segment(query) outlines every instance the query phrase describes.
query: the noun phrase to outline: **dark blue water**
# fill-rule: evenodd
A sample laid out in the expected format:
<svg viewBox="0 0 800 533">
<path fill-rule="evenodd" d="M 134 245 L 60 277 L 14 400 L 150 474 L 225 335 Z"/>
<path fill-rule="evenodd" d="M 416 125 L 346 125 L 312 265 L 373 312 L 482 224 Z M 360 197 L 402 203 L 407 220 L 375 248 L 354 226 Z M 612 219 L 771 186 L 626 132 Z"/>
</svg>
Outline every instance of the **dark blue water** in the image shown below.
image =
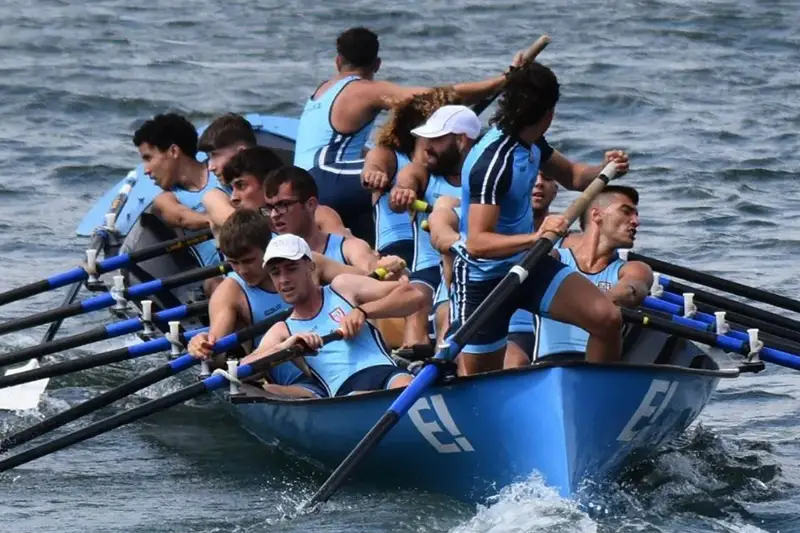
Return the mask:
<svg viewBox="0 0 800 533">
<path fill-rule="evenodd" d="M 554 40 L 541 58 L 559 75 L 563 93 L 549 141 L 573 160 L 598 161 L 605 149 L 624 148 L 631 152 L 633 170 L 624 180 L 642 192 L 639 251 L 795 296 L 800 288 L 794 259 L 800 250 L 800 194 L 792 179 L 800 166 L 800 74 L 800 10 L 789 0 L 725 2 L 588 1 L 559 3 L 477 0 L 450 2 L 220 2 L 99 0 L 88 3 L 5 0 L 0 11 L 0 291 L 73 265 L 86 243 L 72 234 L 84 211 L 137 161 L 130 137 L 138 122 L 158 112 L 177 110 L 199 123 L 229 110 L 297 115 L 304 99 L 332 70 L 334 36 L 350 25 L 367 24 L 381 35 L 384 79 L 419 84 L 442 84 L 492 75 L 542 32 Z M 775 368 L 723 385 L 694 428 L 655 458 L 635 465 L 597 500 L 598 512 L 561 500 L 535 479 L 505 491 L 490 505 L 478 508 L 411 492 L 379 492 L 364 486 L 348 486 L 319 514 L 297 517 L 296 508 L 324 478 L 321 474 L 257 443 L 212 402 L 195 402 L 0 475 L 0 532 L 224 532 L 301 531 L 518 532 L 541 531 L 711 532 L 800 531 L 800 450 L 796 375 Z M 152 359 L 54 380 L 46 400 L 35 413 L 0 413 L 0 430 L 6 434 L 131 377 L 157 362 Z M 63 296 L 59 293 L 0 308 L 0 321 L 55 306 Z M 39 342 L 39 330 L 0 337 L 2 352 Z M 98 317 L 68 321 L 65 332 L 85 330 Z M 179 387 L 165 382 L 145 394 L 152 398 Z M 119 341 L 72 351 L 74 355 L 121 345 Z M 562 207 L 571 196 L 563 192 L 556 203 Z"/>
</svg>

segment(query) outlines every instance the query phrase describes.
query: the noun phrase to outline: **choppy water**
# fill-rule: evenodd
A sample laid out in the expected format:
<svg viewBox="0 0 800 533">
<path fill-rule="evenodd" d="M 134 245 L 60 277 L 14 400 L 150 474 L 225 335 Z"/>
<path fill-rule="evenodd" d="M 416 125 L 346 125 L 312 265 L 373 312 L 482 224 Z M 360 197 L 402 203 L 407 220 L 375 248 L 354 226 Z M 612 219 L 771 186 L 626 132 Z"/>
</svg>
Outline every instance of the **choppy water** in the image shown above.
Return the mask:
<svg viewBox="0 0 800 533">
<path fill-rule="evenodd" d="M 5 0 L 0 11 L 0 291 L 57 271 L 74 262 L 84 244 L 72 234 L 85 209 L 137 161 L 130 137 L 138 121 L 158 112 L 177 109 L 199 123 L 228 110 L 298 115 L 303 99 L 331 72 L 334 35 L 350 25 L 367 24 L 381 34 L 385 78 L 424 84 L 445 83 L 490 75 L 507 63 L 514 51 L 546 31 L 554 40 L 542 57 L 559 76 L 563 89 L 550 142 L 573 159 L 598 161 L 604 149 L 622 147 L 630 151 L 634 170 L 626 180 L 642 192 L 639 250 L 794 296 L 800 287 L 794 260 L 800 249 L 800 194 L 792 179 L 800 164 L 800 74 L 800 8 L 791 0 L 692 1 L 575 1 L 564 3 L 478 0 L 411 2 L 192 2 Z M 633 466 L 599 502 L 601 512 L 590 512 L 558 498 L 535 480 L 507 489 L 489 506 L 476 508 L 435 497 L 349 486 L 320 515 L 296 516 L 296 508 L 324 476 L 256 443 L 220 410 L 205 401 L 191 404 L 0 475 L 0 532 L 412 531 L 416 532 L 647 531 L 799 531 L 800 449 L 796 375 L 774 367 L 765 373 L 726 383 L 686 437 L 651 460 Z M 134 375 L 149 364 L 145 361 L 54 381 L 50 395 L 38 414 L 0 416 L 2 431 L 19 428 Z M 59 304 L 61 294 L 0 308 L 1 321 Z M 38 342 L 38 330 L 1 337 L 2 351 Z M 87 319 L 68 321 L 65 331 L 77 332 L 91 324 Z M 147 392 L 154 397 L 177 386 L 167 382 Z"/>
</svg>

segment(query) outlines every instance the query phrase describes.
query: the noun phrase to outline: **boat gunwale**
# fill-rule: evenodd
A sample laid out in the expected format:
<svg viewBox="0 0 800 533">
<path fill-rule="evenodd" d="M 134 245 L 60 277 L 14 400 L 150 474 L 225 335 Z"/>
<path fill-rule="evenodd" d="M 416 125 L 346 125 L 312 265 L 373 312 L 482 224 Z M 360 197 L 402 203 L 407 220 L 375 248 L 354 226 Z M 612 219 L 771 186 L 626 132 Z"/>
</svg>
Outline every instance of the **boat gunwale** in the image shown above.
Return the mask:
<svg viewBox="0 0 800 533">
<path fill-rule="evenodd" d="M 599 363 L 582 360 L 558 361 L 536 363 L 528 366 L 499 370 L 451 379 L 443 383 L 436 383 L 435 387 L 451 386 L 456 384 L 495 378 L 501 375 L 509 375 L 515 373 L 526 373 L 555 368 L 564 368 L 587 367 L 609 371 L 623 368 L 641 372 L 656 369 L 673 373 L 720 378 L 737 378 L 741 376 L 741 372 L 738 368 L 698 369 L 666 364 L 651 364 L 618 362 L 614 363 Z M 236 395 L 227 395 L 227 401 L 232 404 L 269 403 L 284 404 L 315 405 L 322 403 L 329 404 L 372 398 L 383 396 L 396 395 L 404 389 L 389 389 L 373 391 L 355 395 L 323 398 L 285 398 L 269 393 L 254 385 L 248 383 L 247 386 L 258 390 L 258 394 L 248 393 L 243 391 Z"/>
</svg>

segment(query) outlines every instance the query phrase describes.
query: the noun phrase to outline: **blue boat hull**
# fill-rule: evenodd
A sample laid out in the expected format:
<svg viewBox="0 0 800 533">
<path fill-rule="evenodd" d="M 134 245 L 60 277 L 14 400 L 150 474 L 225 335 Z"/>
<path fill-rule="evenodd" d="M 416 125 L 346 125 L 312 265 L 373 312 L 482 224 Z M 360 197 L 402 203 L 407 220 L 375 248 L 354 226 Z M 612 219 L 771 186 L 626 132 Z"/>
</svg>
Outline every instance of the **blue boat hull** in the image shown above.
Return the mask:
<svg viewBox="0 0 800 533">
<path fill-rule="evenodd" d="M 526 480 L 536 471 L 564 497 L 574 496 L 585 481 L 601 481 L 614 474 L 634 451 L 651 451 L 679 435 L 702 411 L 721 377 L 734 377 L 738 372 L 695 370 L 662 365 L 595 365 L 577 362 L 557 364 L 544 363 L 530 368 L 511 370 L 467 378 L 437 387 L 419 401 L 362 464 L 356 474 L 360 479 L 445 494 L 464 501 L 481 501 L 513 482 Z M 336 467 L 384 412 L 398 393 L 391 390 L 356 396 L 324 400 L 292 401 L 247 397 L 231 398 L 242 425 L 265 443 L 277 446 L 326 467 Z"/>
</svg>

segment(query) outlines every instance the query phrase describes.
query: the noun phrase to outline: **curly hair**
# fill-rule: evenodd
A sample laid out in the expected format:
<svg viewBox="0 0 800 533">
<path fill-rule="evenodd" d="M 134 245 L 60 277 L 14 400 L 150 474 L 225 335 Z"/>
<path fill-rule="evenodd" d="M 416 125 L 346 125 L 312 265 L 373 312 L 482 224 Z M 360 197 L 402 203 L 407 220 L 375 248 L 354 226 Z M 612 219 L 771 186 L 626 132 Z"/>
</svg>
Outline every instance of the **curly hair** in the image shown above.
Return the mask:
<svg viewBox="0 0 800 533">
<path fill-rule="evenodd" d="M 377 135 L 376 144 L 395 150 L 401 153 L 409 155 L 414 151 L 415 139 L 410 130 L 422 125 L 438 108 L 447 105 L 460 104 L 462 99 L 452 86 L 435 87 L 430 91 L 419 94 L 395 104 L 388 119 L 382 126 Z"/>
<path fill-rule="evenodd" d="M 538 122 L 550 109 L 554 108 L 559 98 L 559 84 L 555 75 L 549 68 L 539 63 L 531 61 L 509 71 L 506 75 L 506 79 L 502 94 L 499 101 L 497 110 L 490 122 L 496 126 L 505 133 L 513 135 L 519 134 L 521 130 Z"/>
</svg>

